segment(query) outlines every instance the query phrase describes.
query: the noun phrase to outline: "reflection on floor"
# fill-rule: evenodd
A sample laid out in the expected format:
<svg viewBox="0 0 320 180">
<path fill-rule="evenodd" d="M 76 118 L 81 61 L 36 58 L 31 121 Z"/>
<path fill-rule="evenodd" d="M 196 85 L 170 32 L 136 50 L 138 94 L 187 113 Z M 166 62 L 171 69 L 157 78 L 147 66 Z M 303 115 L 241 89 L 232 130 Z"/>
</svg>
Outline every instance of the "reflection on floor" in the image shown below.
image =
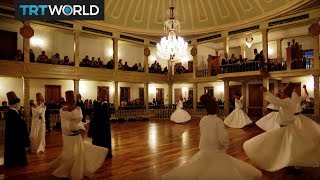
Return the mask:
<svg viewBox="0 0 320 180">
<path fill-rule="evenodd" d="M 94 175 L 93 179 L 159 179 L 160 176 L 173 168 L 185 163 L 188 159 L 198 151 L 198 144 L 200 136 L 198 125 L 199 121 L 194 120 L 183 125 L 173 123 L 168 121 L 164 122 L 132 122 L 112 123 L 113 151 L 113 158 L 105 161 L 102 167 Z M 7 177 L 15 179 L 17 178 L 32 179 L 56 179 L 48 173 L 48 164 L 60 154 L 62 147 L 61 131 L 55 130 L 47 134 L 46 139 L 47 144 L 45 153 L 40 155 L 28 154 L 29 165 L 27 167 L 8 170 L 0 169 L 0 179 Z M 242 146 L 243 142 L 252 137 L 263 132 L 256 125 L 251 125 L 242 129 L 235 129 L 227 128 L 231 142 L 227 153 L 239 159 L 252 164 L 244 152 Z M 296 176 L 289 174 L 283 170 L 275 172 L 267 172 L 263 171 L 263 179 L 315 179 L 320 179 L 320 168 L 303 168 L 303 173 Z"/>
</svg>

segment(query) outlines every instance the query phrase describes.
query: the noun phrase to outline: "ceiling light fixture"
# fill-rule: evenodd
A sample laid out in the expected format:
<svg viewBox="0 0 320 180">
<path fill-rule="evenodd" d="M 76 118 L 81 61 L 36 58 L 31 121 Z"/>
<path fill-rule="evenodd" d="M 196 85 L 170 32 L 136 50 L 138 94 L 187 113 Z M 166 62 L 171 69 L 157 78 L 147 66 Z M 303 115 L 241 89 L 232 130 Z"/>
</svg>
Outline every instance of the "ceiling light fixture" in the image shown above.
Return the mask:
<svg viewBox="0 0 320 180">
<path fill-rule="evenodd" d="M 157 43 L 157 54 L 160 58 L 165 59 L 167 59 L 173 62 L 175 57 L 176 58 L 181 59 L 181 58 L 186 57 L 187 53 L 188 43 L 184 41 L 183 37 L 176 36 L 175 32 L 177 29 L 180 33 L 180 21 L 174 18 L 178 14 L 174 11 L 173 0 L 171 0 L 171 4 L 170 9 L 166 14 L 170 18 L 164 22 L 164 31 L 170 34 L 166 37 L 161 38 L 161 39 L 160 43 Z"/>
</svg>

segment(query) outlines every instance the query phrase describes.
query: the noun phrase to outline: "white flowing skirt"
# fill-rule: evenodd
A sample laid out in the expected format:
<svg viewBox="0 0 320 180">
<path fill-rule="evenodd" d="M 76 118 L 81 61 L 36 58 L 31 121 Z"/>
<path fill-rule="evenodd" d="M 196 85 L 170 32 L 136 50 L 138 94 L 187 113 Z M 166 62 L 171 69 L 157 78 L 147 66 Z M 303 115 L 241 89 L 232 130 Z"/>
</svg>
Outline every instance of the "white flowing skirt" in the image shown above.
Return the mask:
<svg viewBox="0 0 320 180">
<path fill-rule="evenodd" d="M 304 134 L 309 137 L 309 139 L 315 140 L 313 141 L 317 144 L 319 144 L 320 142 L 320 125 L 311 119 L 301 114 L 295 116 L 295 120 L 294 122 L 296 125 L 303 133 Z M 319 147 L 320 149 L 320 144 Z"/>
<path fill-rule="evenodd" d="M 237 159 L 222 152 L 213 152 L 215 151 L 203 152 L 200 151 L 192 157 L 188 162 L 177 168 L 163 175 L 161 179 L 170 180 L 203 180 L 213 179 L 224 180 L 248 180 L 261 179 L 262 173 L 251 165 Z"/>
<path fill-rule="evenodd" d="M 285 167 L 291 166 L 314 167 L 319 167 L 319 149 L 313 141 L 306 136 L 300 131 L 296 125 L 292 124 L 291 125 L 271 130 L 254 137 L 249 140 L 244 142 L 243 147 L 245 152 L 251 160 L 264 170 L 271 171 L 276 171 Z"/>
<path fill-rule="evenodd" d="M 100 168 L 104 161 L 108 152 L 107 148 L 96 146 L 82 141 L 81 135 L 73 136 L 67 136 L 63 135 L 63 145 L 62 154 L 56 159 L 50 163 L 50 169 L 53 175 L 60 178 L 69 178 L 73 180 L 77 180 L 81 179 L 85 176 L 89 177 L 92 176 L 95 171 Z"/>
<path fill-rule="evenodd" d="M 266 115 L 256 122 L 256 125 L 265 131 L 269 131 L 276 128 L 280 128 L 280 126 L 276 121 L 277 117 L 278 119 L 279 112 L 270 112 L 270 113 Z"/>
<path fill-rule="evenodd" d="M 242 128 L 247 125 L 252 123 L 252 122 L 248 116 L 247 116 L 243 110 L 239 108 L 236 108 L 225 118 L 224 123 L 226 125 L 229 127 L 236 128 Z"/>
<path fill-rule="evenodd" d="M 186 111 L 182 109 L 176 109 L 172 114 L 170 118 L 170 120 L 175 122 L 178 123 L 183 123 L 189 121 L 191 118 L 190 114 Z"/>
<path fill-rule="evenodd" d="M 30 137 L 31 145 L 31 152 L 39 154 L 41 152 L 45 152 L 45 122 L 42 120 L 32 120 L 31 127 Z"/>
</svg>

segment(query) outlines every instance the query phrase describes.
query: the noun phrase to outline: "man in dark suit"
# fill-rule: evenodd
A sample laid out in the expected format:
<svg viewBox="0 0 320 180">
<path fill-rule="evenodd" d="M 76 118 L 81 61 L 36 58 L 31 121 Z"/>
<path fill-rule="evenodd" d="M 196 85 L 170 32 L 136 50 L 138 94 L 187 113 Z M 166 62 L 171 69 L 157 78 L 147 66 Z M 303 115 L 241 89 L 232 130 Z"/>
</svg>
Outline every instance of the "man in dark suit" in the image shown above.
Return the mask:
<svg viewBox="0 0 320 180">
<path fill-rule="evenodd" d="M 104 147 L 109 149 L 108 153 L 107 158 L 111 158 L 112 156 L 111 138 L 110 119 L 109 102 L 106 100 L 108 91 L 106 90 L 108 89 L 103 88 L 100 92 L 98 96 L 97 100 L 94 105 L 94 115 L 90 123 L 89 132 L 92 138 L 92 144 Z"/>
<path fill-rule="evenodd" d="M 82 112 L 83 118 L 82 117 L 82 122 L 86 123 L 84 122 L 86 122 L 85 116 L 86 116 L 84 108 L 84 103 L 81 99 L 81 97 L 82 99 L 81 94 L 77 94 L 77 97 L 76 106 L 80 107 Z"/>
</svg>

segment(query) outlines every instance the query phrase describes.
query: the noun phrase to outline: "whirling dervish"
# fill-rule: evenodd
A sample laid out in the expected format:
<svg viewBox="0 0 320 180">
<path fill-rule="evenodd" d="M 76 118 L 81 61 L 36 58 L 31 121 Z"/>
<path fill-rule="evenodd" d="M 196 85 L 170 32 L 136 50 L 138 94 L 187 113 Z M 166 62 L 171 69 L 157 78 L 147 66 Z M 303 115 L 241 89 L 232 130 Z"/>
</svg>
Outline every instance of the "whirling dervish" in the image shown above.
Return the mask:
<svg viewBox="0 0 320 180">
<path fill-rule="evenodd" d="M 252 138 L 244 142 L 243 148 L 248 157 L 261 168 L 268 171 L 276 171 L 285 167 L 293 166 L 312 167 L 320 167 L 319 153 L 319 149 L 318 145 L 314 143 L 314 141 L 304 134 L 294 123 L 295 119 L 294 115 L 297 101 L 292 96 L 294 86 L 292 83 L 288 83 L 284 89 L 282 99 L 279 99 L 272 94 L 264 87 L 263 89 L 265 93 L 265 100 L 275 105 L 279 106 L 279 123 L 281 128 L 276 128 Z"/>
<path fill-rule="evenodd" d="M 199 124 L 200 128 L 200 133 L 199 152 L 194 155 L 190 160 L 181 166 L 163 175 L 161 179 L 172 180 L 180 179 L 187 180 L 211 179 L 226 180 L 248 180 L 261 179 L 262 173 L 251 165 L 241 161 L 225 153 L 228 148 L 229 142 L 228 135 L 226 131 L 222 120 L 216 114 L 218 107 L 217 103 L 207 94 L 201 95 L 200 101 L 204 106 L 208 114 L 202 118 Z"/>
<path fill-rule="evenodd" d="M 240 99 L 240 95 L 241 94 L 237 93 L 234 95 L 235 101 L 235 109 L 225 118 L 224 123 L 226 125 L 229 127 L 236 128 L 242 128 L 247 125 L 252 123 L 252 122 L 248 116 L 245 113 L 242 109 L 243 107 L 242 103 L 243 97 L 242 95 Z"/>
<path fill-rule="evenodd" d="M 186 111 L 182 109 L 183 107 L 182 97 L 181 96 L 179 100 L 178 100 L 176 109 L 172 114 L 170 118 L 170 120 L 175 122 L 176 123 L 184 123 L 190 120 L 191 118 L 190 114 Z"/>
<path fill-rule="evenodd" d="M 270 103 L 267 107 L 271 112 L 266 115 L 260 119 L 256 122 L 256 125 L 265 131 L 269 131 L 275 128 L 280 128 L 280 126 L 278 122 L 279 114 L 279 106 L 277 106 L 273 104 Z M 275 95 L 280 99 L 281 97 L 281 92 L 279 92 Z"/>
<path fill-rule="evenodd" d="M 45 115 L 46 107 L 44 104 L 44 99 L 41 93 L 37 93 L 36 96 L 36 101 L 37 103 L 31 107 L 32 111 L 32 119 L 30 136 L 31 146 L 31 152 L 34 153 L 38 154 L 41 152 L 45 152 L 45 133 L 46 129 L 45 124 Z"/>
<path fill-rule="evenodd" d="M 314 140 L 315 143 L 319 144 L 320 142 L 320 125 L 316 123 L 316 122 L 302 114 L 301 113 L 303 109 L 302 110 L 301 103 L 302 101 L 308 98 L 309 94 L 307 90 L 306 85 L 303 85 L 304 92 L 305 92 L 303 96 L 300 96 L 296 93 L 298 92 L 293 92 L 292 97 L 296 102 L 295 116 L 295 120 L 294 122 L 300 130 L 302 130 L 305 135 Z"/>
</svg>

